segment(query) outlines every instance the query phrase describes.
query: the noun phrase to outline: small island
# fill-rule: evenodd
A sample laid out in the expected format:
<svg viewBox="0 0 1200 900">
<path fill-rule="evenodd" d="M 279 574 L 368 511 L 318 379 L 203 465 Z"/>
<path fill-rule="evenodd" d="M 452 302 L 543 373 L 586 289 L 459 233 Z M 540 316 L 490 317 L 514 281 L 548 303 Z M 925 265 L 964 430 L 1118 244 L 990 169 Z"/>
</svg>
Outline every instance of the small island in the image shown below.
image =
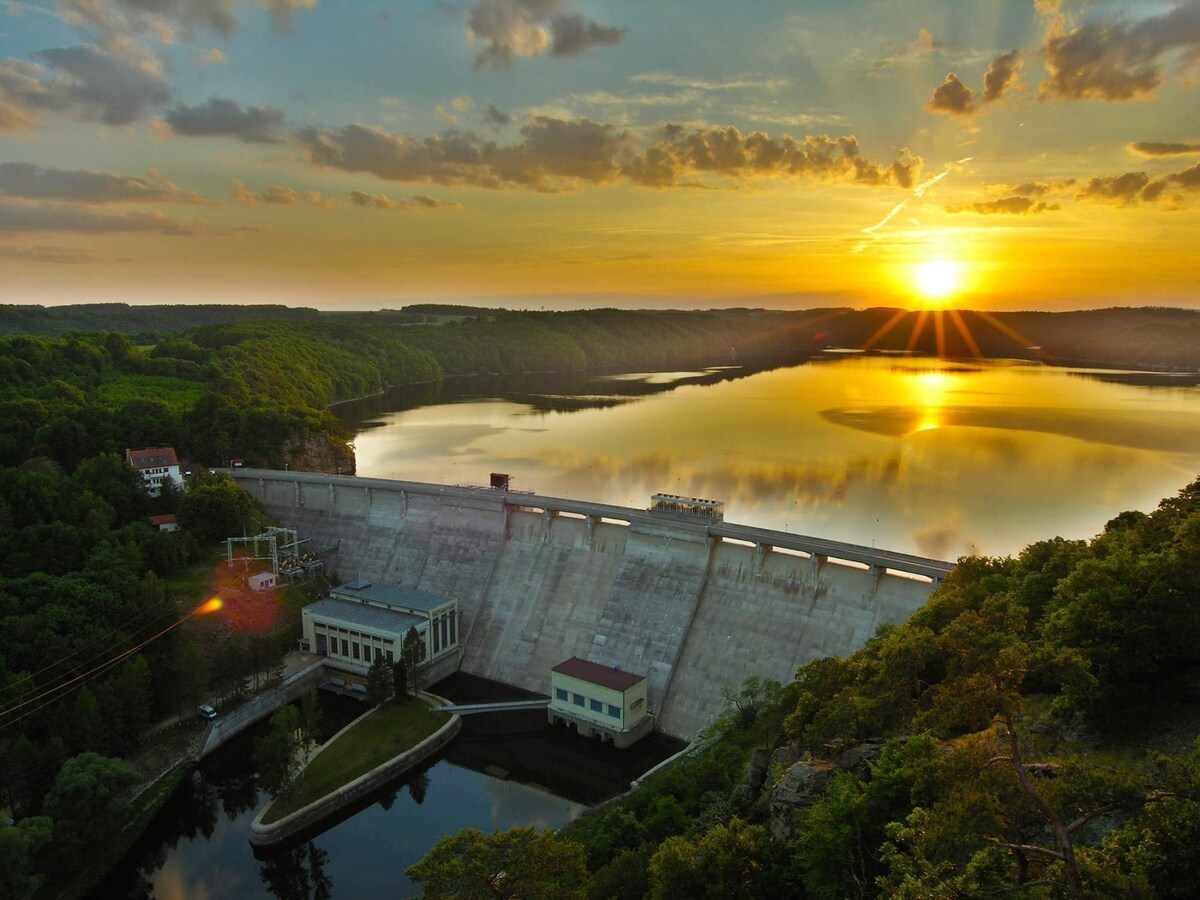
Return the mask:
<svg viewBox="0 0 1200 900">
<path fill-rule="evenodd" d="M 414 768 L 438 752 L 456 736 L 461 727 L 461 717 L 436 710 L 440 700 L 429 694 L 375 707 L 336 734 L 302 766 L 290 789 L 283 791 L 259 813 L 252 824 L 251 844 L 261 847 L 274 845 L 311 826 L 338 813 L 385 782 Z"/>
</svg>

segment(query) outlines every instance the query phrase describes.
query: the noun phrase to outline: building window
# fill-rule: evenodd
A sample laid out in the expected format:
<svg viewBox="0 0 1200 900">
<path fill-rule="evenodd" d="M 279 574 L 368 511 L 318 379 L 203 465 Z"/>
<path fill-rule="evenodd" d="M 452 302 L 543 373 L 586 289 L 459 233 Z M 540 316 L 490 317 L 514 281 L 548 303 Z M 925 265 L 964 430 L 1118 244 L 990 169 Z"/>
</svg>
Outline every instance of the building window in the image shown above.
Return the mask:
<svg viewBox="0 0 1200 900">
<path fill-rule="evenodd" d="M 372 658 L 372 648 L 370 644 L 364 642 L 363 647 L 363 659 L 367 662 L 371 662 Z"/>
<path fill-rule="evenodd" d="M 590 699 L 590 708 L 592 711 L 602 713 L 604 708 L 604 704 L 599 700 L 595 699 Z"/>
<path fill-rule="evenodd" d="M 576 706 L 583 707 L 585 706 L 585 699 L 584 695 L 574 694 L 573 701 Z"/>
<path fill-rule="evenodd" d="M 609 704 L 608 707 L 608 715 L 619 720 L 621 717 L 621 708 L 615 705 Z"/>
<path fill-rule="evenodd" d="M 360 646 L 358 642 L 352 642 L 351 646 L 353 658 L 357 660 L 360 659 Z"/>
<path fill-rule="evenodd" d="M 388 664 L 393 664 L 394 660 L 393 651 L 389 649 L 384 651 L 385 653 L 386 660 Z"/>
<path fill-rule="evenodd" d="M 456 622 L 456 613 L 452 611 L 448 614 L 449 622 L 449 634 L 450 638 L 449 642 L 451 646 L 455 645 L 457 643 Z"/>
<path fill-rule="evenodd" d="M 433 653 L 436 654 L 440 651 L 441 647 L 440 640 L 440 630 L 438 621 L 436 619 L 433 624 Z"/>
<path fill-rule="evenodd" d="M 568 693 L 565 689 L 558 688 L 556 691 L 556 699 L 566 702 L 568 701 Z"/>
<path fill-rule="evenodd" d="M 341 640 L 341 655 L 344 657 L 349 657 L 349 643 L 347 639 L 343 638 Z"/>
</svg>

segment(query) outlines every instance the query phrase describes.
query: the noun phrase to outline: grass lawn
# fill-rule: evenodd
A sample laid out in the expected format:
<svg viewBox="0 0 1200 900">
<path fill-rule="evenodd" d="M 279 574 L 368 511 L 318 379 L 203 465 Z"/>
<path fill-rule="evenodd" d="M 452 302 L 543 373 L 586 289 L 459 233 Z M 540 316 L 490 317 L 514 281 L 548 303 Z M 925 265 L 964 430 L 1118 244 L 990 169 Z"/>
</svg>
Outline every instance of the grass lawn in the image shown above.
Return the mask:
<svg viewBox="0 0 1200 900">
<path fill-rule="evenodd" d="M 305 769 L 301 782 L 292 794 L 278 798 L 271 806 L 262 820 L 264 824 L 272 823 L 339 788 L 417 744 L 443 726 L 450 718 L 449 714 L 435 711 L 421 701 L 410 700 L 401 705 L 386 705 L 356 723 L 313 759 Z"/>
</svg>

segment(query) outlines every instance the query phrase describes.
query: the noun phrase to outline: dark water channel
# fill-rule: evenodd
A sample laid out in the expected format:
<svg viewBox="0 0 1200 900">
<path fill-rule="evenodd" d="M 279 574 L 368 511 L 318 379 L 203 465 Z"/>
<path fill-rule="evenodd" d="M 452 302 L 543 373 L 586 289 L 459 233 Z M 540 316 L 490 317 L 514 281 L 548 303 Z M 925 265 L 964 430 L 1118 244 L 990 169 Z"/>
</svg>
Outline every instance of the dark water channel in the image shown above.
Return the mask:
<svg viewBox="0 0 1200 900">
<path fill-rule="evenodd" d="M 220 898 L 401 898 L 417 892 L 403 871 L 422 857 L 438 838 L 471 826 L 488 832 L 518 826 L 561 827 L 589 806 L 626 790 L 630 781 L 682 747 L 680 743 L 655 734 L 627 751 L 617 751 L 546 726 L 544 711 L 465 716 L 463 731 L 443 756 L 426 769 L 391 783 L 322 831 L 279 849 L 255 852 L 248 842 L 250 824 L 269 799 L 259 789 L 251 758 L 254 738 L 266 731 L 265 722 L 212 755 L 184 781 L 122 863 L 94 893 L 95 898 L 157 898 L 161 900 L 216 900 Z M 448 699 L 477 701 L 534 696 L 518 689 L 458 674 L 433 688 Z M 364 710 L 358 701 L 322 694 L 323 728 L 329 736 Z"/>
</svg>

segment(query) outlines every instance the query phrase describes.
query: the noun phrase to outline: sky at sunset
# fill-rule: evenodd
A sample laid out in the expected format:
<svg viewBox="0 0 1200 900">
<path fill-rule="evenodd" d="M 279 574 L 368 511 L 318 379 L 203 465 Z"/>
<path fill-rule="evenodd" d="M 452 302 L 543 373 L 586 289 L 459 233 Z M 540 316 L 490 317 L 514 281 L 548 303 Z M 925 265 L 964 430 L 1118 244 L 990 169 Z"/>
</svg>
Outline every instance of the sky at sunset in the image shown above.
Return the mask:
<svg viewBox="0 0 1200 900">
<path fill-rule="evenodd" d="M 778 307 L 943 303 L 994 309 L 1200 303 L 1200 2 L 1004 0 L 933 2 L 588 2 L 584 0 L 410 0 L 0 0 L 0 303 L 268 302 L 346 310 L 461 300 L 519 307 L 760 305 Z"/>
</svg>

